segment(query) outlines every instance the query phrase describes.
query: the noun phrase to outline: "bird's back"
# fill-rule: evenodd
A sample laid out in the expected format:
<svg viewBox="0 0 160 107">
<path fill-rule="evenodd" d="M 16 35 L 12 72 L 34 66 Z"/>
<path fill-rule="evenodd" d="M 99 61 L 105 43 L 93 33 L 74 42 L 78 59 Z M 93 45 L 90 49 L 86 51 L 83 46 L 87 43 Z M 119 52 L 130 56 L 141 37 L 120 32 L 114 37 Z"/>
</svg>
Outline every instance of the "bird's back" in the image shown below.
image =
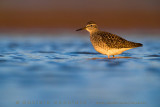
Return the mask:
<svg viewBox="0 0 160 107">
<path fill-rule="evenodd" d="M 106 47 L 111 48 L 118 48 L 116 49 L 125 48 L 133 48 L 140 47 L 143 45 L 140 43 L 136 43 L 129 41 L 128 41 L 121 37 L 114 34 L 109 33 L 109 32 L 98 31 L 93 33 L 90 35 L 90 37 L 91 41 L 93 45 L 97 45 L 101 47 L 105 47 L 106 44 Z"/>
</svg>

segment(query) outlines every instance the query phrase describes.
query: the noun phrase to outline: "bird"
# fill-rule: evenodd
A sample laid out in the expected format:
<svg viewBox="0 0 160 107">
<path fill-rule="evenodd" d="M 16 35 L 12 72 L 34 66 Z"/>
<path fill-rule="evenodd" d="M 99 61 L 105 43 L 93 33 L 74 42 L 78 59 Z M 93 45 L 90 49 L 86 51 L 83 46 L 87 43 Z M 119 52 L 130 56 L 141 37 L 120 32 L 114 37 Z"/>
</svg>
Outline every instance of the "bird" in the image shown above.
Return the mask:
<svg viewBox="0 0 160 107">
<path fill-rule="evenodd" d="M 118 35 L 103 31 L 99 30 L 97 24 L 93 21 L 89 21 L 85 27 L 78 29 L 75 31 L 87 30 L 90 34 L 90 40 L 95 50 L 100 53 L 108 56 L 109 59 L 112 55 L 114 59 L 116 54 L 117 55 L 118 55 L 122 53 L 127 50 L 139 47 L 141 47 L 144 45 L 140 43 L 134 43 L 136 42 L 129 41 L 119 36 Z"/>
</svg>

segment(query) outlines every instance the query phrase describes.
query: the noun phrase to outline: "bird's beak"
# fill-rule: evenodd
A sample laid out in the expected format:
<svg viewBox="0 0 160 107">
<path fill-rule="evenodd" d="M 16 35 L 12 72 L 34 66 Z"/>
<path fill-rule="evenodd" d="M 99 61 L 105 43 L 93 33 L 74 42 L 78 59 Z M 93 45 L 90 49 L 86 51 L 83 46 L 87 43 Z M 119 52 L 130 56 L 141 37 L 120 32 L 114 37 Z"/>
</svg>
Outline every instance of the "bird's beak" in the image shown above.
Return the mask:
<svg viewBox="0 0 160 107">
<path fill-rule="evenodd" d="M 86 29 L 86 27 L 82 28 L 75 30 L 78 31 Z"/>
</svg>

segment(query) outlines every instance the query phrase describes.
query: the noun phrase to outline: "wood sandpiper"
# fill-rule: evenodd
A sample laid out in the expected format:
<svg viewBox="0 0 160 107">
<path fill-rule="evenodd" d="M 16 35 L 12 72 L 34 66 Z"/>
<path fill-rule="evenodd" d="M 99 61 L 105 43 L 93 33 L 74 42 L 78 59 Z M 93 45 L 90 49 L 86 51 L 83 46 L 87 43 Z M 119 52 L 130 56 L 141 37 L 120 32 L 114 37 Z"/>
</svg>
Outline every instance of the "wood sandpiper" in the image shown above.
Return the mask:
<svg viewBox="0 0 160 107">
<path fill-rule="evenodd" d="M 142 47 L 143 45 L 140 43 L 136 43 L 129 41 L 128 41 L 121 37 L 117 35 L 109 33 L 109 32 L 100 31 L 98 28 L 98 27 L 95 22 L 91 21 L 87 23 L 86 27 L 75 30 L 78 31 L 86 29 L 90 34 L 90 40 L 95 50 L 102 54 L 107 55 L 109 59 L 111 55 L 112 56 L 120 54 L 125 51 L 130 49 L 138 47 Z"/>
</svg>

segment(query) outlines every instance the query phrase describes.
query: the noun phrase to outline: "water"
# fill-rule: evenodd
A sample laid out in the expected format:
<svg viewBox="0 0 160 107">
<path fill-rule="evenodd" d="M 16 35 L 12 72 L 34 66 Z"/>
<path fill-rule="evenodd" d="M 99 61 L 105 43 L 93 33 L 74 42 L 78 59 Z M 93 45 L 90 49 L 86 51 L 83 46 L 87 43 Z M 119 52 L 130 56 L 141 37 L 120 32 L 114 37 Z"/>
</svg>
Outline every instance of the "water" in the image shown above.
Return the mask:
<svg viewBox="0 0 160 107">
<path fill-rule="evenodd" d="M 159 103 L 160 95 L 160 83 L 159 85 L 160 77 L 160 43 L 159 38 L 151 39 L 145 39 L 127 38 L 131 40 L 144 43 L 144 47 L 133 49 L 125 52 L 118 56 L 125 57 L 131 57 L 129 58 L 111 59 L 107 59 L 106 56 L 100 54 L 95 51 L 92 46 L 90 42 L 88 37 L 41 37 L 27 37 L 23 38 L 13 37 L 1 37 L 0 42 L 0 103 L 1 107 L 39 107 L 70 106 L 68 107 L 83 106 L 81 107 L 87 106 L 98 107 L 105 106 L 122 107 L 127 106 L 136 107 L 134 106 L 143 107 L 158 107 Z"/>
</svg>

